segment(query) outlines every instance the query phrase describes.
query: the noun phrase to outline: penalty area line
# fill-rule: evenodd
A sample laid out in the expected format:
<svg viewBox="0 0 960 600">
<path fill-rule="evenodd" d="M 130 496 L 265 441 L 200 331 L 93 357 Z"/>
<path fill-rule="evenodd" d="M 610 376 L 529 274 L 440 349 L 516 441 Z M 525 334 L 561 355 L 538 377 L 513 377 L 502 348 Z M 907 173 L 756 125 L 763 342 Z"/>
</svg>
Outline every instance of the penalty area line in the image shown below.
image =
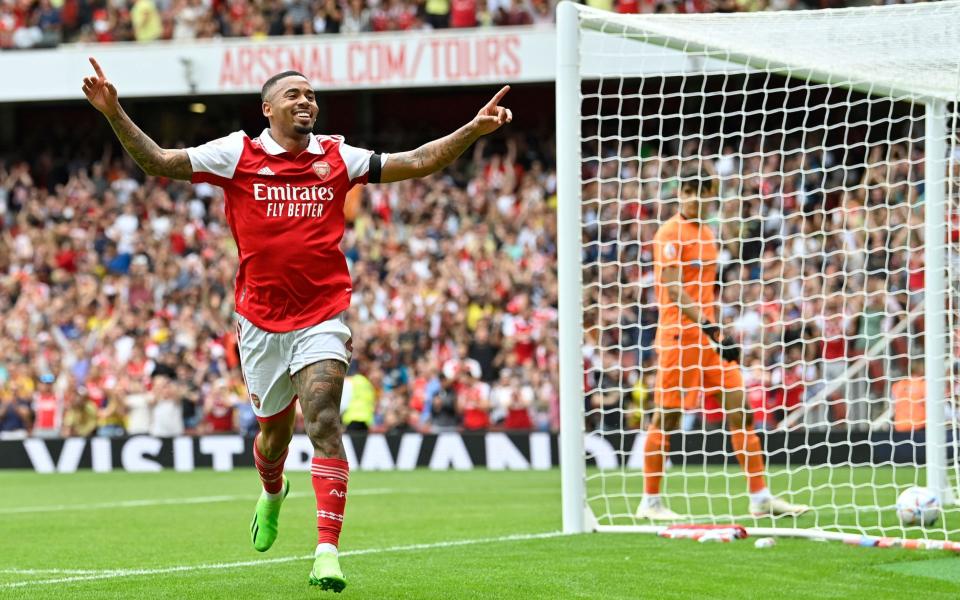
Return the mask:
<svg viewBox="0 0 960 600">
<path fill-rule="evenodd" d="M 150 569 L 124 569 L 108 570 L 97 573 L 58 578 L 0 583 L 0 589 L 50 585 L 127 577 L 150 576 L 177 573 L 187 573 L 211 570 L 219 570 L 308 560 L 313 558 L 312 554 L 233 562 L 175 566 Z M 528 534 L 518 534 L 496 537 L 456 540 L 440 542 L 403 545 L 380 548 L 373 548 L 340 552 L 341 557 L 408 552 L 494 543 L 547 539 L 568 535 L 558 531 Z"/>
</svg>

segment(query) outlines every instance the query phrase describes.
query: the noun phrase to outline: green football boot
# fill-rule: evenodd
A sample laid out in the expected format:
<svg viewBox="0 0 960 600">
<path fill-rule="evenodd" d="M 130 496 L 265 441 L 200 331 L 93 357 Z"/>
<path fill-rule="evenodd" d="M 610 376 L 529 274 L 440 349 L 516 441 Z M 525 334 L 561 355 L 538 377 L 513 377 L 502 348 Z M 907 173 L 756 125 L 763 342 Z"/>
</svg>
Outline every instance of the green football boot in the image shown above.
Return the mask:
<svg viewBox="0 0 960 600">
<path fill-rule="evenodd" d="M 278 536 L 278 522 L 280 509 L 283 501 L 289 493 L 290 486 L 287 477 L 283 475 L 283 493 L 280 499 L 270 501 L 266 496 L 266 492 L 263 492 L 258 500 L 250 527 L 252 544 L 257 551 L 264 552 L 272 546 Z"/>
<path fill-rule="evenodd" d="M 333 552 L 323 552 L 316 554 L 314 563 L 309 578 L 310 585 L 319 586 L 321 590 L 328 590 L 338 593 L 342 592 L 346 586 L 346 581 L 339 564 L 338 555 Z"/>
</svg>

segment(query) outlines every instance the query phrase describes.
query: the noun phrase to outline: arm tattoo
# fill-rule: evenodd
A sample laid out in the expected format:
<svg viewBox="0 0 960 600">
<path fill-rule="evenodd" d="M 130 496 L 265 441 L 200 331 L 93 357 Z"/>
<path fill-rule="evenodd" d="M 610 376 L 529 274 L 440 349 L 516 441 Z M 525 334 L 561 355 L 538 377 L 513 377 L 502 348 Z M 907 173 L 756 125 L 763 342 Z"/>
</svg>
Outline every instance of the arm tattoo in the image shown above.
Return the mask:
<svg viewBox="0 0 960 600">
<path fill-rule="evenodd" d="M 109 122 L 121 144 L 138 165 L 149 175 L 159 175 L 175 179 L 190 180 L 192 173 L 192 167 L 186 151 L 181 149 L 162 149 L 134 123 L 125 112 L 121 110 L 116 117 L 110 118 Z"/>
<path fill-rule="evenodd" d="M 456 131 L 442 138 L 427 143 L 412 151 L 391 154 L 384 169 L 393 177 L 383 177 L 385 182 L 415 177 L 420 177 L 440 170 L 452 163 L 456 159 L 480 137 L 470 125 L 465 125 Z"/>
</svg>

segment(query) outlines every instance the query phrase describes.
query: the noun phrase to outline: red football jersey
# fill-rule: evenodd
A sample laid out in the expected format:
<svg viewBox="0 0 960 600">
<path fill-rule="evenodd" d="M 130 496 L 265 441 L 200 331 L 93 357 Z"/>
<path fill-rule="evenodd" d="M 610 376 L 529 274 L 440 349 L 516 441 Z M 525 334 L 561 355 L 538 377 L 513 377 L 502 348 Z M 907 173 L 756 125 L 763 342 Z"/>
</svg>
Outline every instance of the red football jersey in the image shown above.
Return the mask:
<svg viewBox="0 0 960 600">
<path fill-rule="evenodd" d="M 34 427 L 38 429 L 47 430 L 58 429 L 60 426 L 61 406 L 57 396 L 51 392 L 49 393 L 37 392 L 34 398 L 34 404 L 35 420 Z"/>
<path fill-rule="evenodd" d="M 239 265 L 235 285 L 236 311 L 260 328 L 272 332 L 286 332 L 318 324 L 349 308 L 352 284 L 340 243 L 345 230 L 344 203 L 347 192 L 355 185 L 367 183 L 372 152 L 347 145 L 340 136 L 311 136 L 308 147 L 297 155 L 290 154 L 272 138 L 267 128 L 258 138 L 250 139 L 242 130 L 198 147 L 187 149 L 193 170 L 192 182 L 208 182 L 223 188 L 227 221 L 238 247 Z"/>
</svg>

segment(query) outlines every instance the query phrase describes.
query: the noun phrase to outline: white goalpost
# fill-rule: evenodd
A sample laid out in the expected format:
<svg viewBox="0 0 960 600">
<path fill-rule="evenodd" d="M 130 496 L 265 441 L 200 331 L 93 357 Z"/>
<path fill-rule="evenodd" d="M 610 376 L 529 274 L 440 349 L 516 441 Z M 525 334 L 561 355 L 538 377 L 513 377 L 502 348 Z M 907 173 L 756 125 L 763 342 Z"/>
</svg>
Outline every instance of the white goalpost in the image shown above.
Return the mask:
<svg viewBox="0 0 960 600">
<path fill-rule="evenodd" d="M 960 510 L 957 506 L 960 327 L 960 130 L 960 1 L 835 10 L 697 15 L 618 15 L 563 1 L 558 7 L 557 124 L 561 434 L 563 531 L 660 532 L 663 526 L 635 516 L 644 488 L 644 435 L 654 408 L 658 306 L 654 292 L 653 235 L 676 211 L 680 177 L 692 171 L 713 182 L 717 203 L 706 221 L 718 243 L 717 318 L 741 347 L 744 390 L 766 458 L 766 482 L 774 494 L 812 507 L 804 516 L 754 517 L 749 514 L 746 480 L 730 444 L 716 390 L 678 389 L 685 404 L 681 427 L 673 431 L 660 494 L 684 523 L 741 524 L 757 534 L 847 539 L 851 536 L 960 542 Z M 931 527 L 904 526 L 894 510 L 898 494 L 911 486 L 927 486 L 941 498 L 944 512 Z"/>
</svg>

